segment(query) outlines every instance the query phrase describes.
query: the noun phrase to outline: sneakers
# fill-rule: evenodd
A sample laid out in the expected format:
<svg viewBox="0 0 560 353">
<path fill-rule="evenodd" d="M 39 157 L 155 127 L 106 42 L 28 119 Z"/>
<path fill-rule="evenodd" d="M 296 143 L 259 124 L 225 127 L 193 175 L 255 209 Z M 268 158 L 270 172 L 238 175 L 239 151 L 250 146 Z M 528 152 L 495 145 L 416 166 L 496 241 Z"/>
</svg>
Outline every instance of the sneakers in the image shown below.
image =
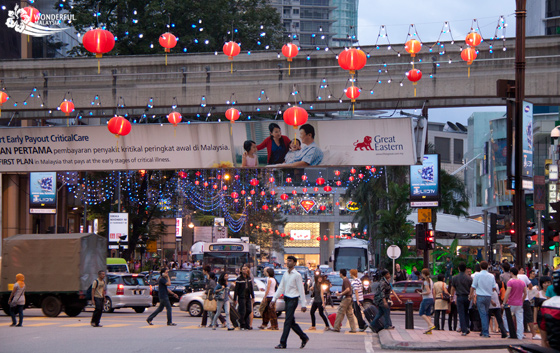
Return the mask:
<svg viewBox="0 0 560 353">
<path fill-rule="evenodd" d="M 167 323 L 167 326 L 177 326 L 177 324 L 175 323 Z"/>
<path fill-rule="evenodd" d="M 538 335 L 533 336 L 532 339 L 533 340 L 541 340 L 541 336 L 537 334 Z"/>
<path fill-rule="evenodd" d="M 366 327 L 359 329 L 359 332 L 363 332 L 367 330 L 367 327 Z"/>
<path fill-rule="evenodd" d="M 235 328 L 231 327 L 226 330 L 231 331 L 235 330 Z"/>
</svg>

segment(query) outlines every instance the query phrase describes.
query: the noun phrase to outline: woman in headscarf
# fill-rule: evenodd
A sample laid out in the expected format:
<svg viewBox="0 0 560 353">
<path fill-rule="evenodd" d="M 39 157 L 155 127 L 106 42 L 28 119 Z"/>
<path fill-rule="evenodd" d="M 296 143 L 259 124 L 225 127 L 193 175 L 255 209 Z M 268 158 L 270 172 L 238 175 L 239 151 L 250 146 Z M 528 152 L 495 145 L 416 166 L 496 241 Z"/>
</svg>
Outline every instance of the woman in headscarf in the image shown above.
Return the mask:
<svg viewBox="0 0 560 353">
<path fill-rule="evenodd" d="M 8 302 L 10 306 L 10 310 L 12 319 L 12 326 L 22 327 L 23 317 L 23 309 L 25 305 L 25 296 L 24 294 L 25 290 L 24 275 L 20 273 L 16 275 L 16 282 L 14 285 Z M 16 326 L 16 314 L 19 314 L 19 321 Z"/>
</svg>

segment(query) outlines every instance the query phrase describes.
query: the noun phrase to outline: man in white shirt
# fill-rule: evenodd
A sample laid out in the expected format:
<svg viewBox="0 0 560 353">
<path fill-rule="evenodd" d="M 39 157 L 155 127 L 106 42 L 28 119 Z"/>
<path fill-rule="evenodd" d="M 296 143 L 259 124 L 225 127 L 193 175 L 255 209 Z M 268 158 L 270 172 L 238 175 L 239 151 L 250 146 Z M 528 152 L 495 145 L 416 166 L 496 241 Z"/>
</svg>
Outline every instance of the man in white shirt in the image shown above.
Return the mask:
<svg viewBox="0 0 560 353">
<path fill-rule="evenodd" d="M 287 264 L 288 270 L 284 273 L 279 286 L 270 304 L 275 304 L 278 299 L 281 295 L 284 295 L 285 309 L 286 314 L 283 331 L 279 345 L 274 348 L 279 349 L 286 349 L 288 336 L 292 328 L 302 341 L 300 348 L 304 348 L 309 340 L 309 338 L 295 321 L 295 316 L 294 316 L 298 303 L 298 297 L 300 303 L 302 312 L 306 312 L 306 299 L 301 274 L 297 271 L 294 268 L 297 263 L 297 259 L 293 256 L 287 256 Z"/>
<path fill-rule="evenodd" d="M 532 340 L 541 340 L 541 336 L 536 333 L 536 331 L 533 309 L 530 303 L 534 296 L 533 285 L 531 281 L 525 273 L 525 268 L 519 265 L 517 278 L 523 281 L 526 285 L 528 290 L 528 294 L 523 303 L 523 310 L 524 322 L 525 326 L 524 330 L 527 331 L 527 327 L 529 329 L 532 335 Z"/>
</svg>

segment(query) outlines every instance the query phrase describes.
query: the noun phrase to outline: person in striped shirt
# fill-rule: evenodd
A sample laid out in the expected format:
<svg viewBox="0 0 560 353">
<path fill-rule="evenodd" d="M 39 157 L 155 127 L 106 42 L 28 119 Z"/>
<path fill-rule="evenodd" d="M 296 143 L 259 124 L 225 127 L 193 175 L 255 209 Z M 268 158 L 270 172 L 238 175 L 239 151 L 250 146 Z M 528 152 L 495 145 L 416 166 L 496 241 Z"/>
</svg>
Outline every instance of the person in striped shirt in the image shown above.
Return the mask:
<svg viewBox="0 0 560 353">
<path fill-rule="evenodd" d="M 362 316 L 363 300 L 364 300 L 363 295 L 363 288 L 361 280 L 358 277 L 358 273 L 357 269 L 351 269 L 350 272 L 351 278 L 352 292 L 353 306 L 354 314 L 357 319 L 359 328 L 361 332 L 365 331 L 367 327 L 364 321 Z"/>
</svg>

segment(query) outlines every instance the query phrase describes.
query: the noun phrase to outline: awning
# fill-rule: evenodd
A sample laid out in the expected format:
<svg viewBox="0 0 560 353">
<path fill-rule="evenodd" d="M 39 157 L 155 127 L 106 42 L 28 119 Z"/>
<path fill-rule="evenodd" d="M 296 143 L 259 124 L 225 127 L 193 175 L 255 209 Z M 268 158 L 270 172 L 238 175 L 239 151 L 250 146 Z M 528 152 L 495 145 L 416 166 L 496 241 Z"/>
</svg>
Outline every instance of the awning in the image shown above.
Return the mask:
<svg viewBox="0 0 560 353">
<path fill-rule="evenodd" d="M 484 234 L 484 223 L 463 217 L 459 217 L 452 215 L 440 213 L 437 214 L 436 231 L 438 232 L 442 232 L 460 234 Z M 414 212 L 407 217 L 407 220 L 415 224 L 416 224 L 418 220 L 418 216 L 416 212 Z"/>
</svg>

